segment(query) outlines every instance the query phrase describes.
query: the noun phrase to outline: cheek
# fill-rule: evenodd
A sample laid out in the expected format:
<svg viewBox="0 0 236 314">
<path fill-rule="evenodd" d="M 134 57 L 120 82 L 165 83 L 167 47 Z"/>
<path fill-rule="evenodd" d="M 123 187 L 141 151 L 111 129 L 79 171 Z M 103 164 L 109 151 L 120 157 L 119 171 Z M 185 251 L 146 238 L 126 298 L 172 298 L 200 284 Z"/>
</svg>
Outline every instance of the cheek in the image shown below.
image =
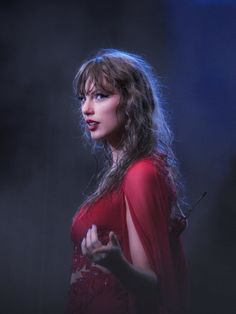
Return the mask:
<svg viewBox="0 0 236 314">
<path fill-rule="evenodd" d="M 113 130 L 111 129 L 115 129 L 119 126 L 119 122 L 117 116 L 111 115 L 110 116 L 107 120 L 106 124 L 107 128 Z"/>
<path fill-rule="evenodd" d="M 116 110 L 116 107 L 115 109 L 108 111 L 106 114 L 108 124 L 112 126 L 117 125 L 121 124 L 120 123 L 121 118 L 119 114 Z"/>
</svg>

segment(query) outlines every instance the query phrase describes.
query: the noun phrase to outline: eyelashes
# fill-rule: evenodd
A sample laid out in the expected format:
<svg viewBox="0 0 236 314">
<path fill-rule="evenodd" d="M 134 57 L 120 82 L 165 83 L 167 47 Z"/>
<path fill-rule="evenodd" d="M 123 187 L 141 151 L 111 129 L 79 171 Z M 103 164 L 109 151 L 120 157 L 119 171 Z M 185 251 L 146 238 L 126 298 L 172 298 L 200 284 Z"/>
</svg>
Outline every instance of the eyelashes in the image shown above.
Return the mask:
<svg viewBox="0 0 236 314">
<path fill-rule="evenodd" d="M 109 96 L 109 95 L 102 93 L 96 93 L 95 96 L 96 99 L 98 100 L 102 99 L 110 97 Z"/>
<path fill-rule="evenodd" d="M 98 92 L 94 93 L 91 95 L 93 99 L 100 101 L 98 100 L 102 100 L 105 99 L 109 97 L 109 94 L 106 94 L 101 92 Z M 86 96 L 82 95 L 80 95 L 79 94 L 78 99 L 81 105 L 85 103 L 86 99 Z"/>
<path fill-rule="evenodd" d="M 80 104 L 83 104 L 85 101 L 85 97 L 83 96 L 78 96 L 78 100 Z"/>
</svg>

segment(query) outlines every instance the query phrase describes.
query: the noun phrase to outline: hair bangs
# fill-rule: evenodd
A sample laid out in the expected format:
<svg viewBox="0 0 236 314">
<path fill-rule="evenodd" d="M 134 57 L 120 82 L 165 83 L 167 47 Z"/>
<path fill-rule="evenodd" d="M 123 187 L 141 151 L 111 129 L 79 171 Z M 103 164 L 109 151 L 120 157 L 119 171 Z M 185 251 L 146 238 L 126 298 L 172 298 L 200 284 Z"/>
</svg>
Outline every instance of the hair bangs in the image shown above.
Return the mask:
<svg viewBox="0 0 236 314">
<path fill-rule="evenodd" d="M 74 88 L 77 95 L 85 95 L 94 87 L 99 90 L 104 92 L 113 93 L 116 89 L 116 83 L 112 77 L 113 76 L 109 75 L 110 71 L 109 71 L 103 61 L 93 60 L 84 65 L 84 66 L 78 74 L 75 79 L 74 84 Z M 89 86 L 89 90 L 86 90 L 88 86 Z M 89 83 L 88 85 L 86 84 Z"/>
</svg>

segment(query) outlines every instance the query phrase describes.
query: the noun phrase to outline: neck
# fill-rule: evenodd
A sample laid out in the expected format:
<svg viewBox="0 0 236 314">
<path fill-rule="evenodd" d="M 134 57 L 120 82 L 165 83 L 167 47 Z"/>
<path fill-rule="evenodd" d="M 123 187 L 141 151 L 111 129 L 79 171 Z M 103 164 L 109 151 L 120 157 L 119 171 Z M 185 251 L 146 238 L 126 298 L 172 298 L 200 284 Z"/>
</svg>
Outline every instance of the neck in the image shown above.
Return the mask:
<svg viewBox="0 0 236 314">
<path fill-rule="evenodd" d="M 118 163 L 120 159 L 122 156 L 122 150 L 120 149 L 118 149 L 111 145 L 110 147 L 111 147 L 112 154 L 113 166 L 117 163 Z"/>
</svg>

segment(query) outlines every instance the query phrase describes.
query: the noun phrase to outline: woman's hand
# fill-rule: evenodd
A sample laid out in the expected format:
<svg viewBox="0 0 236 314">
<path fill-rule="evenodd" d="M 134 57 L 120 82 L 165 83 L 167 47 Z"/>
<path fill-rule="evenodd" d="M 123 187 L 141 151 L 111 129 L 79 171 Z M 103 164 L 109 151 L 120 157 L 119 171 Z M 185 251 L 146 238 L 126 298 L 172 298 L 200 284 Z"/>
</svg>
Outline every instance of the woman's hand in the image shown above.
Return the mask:
<svg viewBox="0 0 236 314">
<path fill-rule="evenodd" d="M 171 223 L 169 227 L 169 232 L 174 236 L 177 238 L 187 227 L 188 226 L 188 222 L 187 218 L 183 215 L 184 216 L 175 217 L 175 218 L 171 220 Z"/>
<path fill-rule="evenodd" d="M 94 263 L 104 267 L 111 271 L 118 266 L 122 258 L 122 253 L 120 245 L 118 241 L 117 237 L 112 230 L 109 234 L 109 242 L 105 246 L 99 241 L 97 233 L 97 229 L 96 225 L 92 225 L 92 226 L 87 232 L 86 236 L 83 240 L 81 244 L 82 254 L 88 257 Z"/>
<path fill-rule="evenodd" d="M 109 234 L 109 242 L 105 246 L 99 241 L 97 233 L 97 229 L 94 224 L 87 232 L 86 236 L 83 240 L 81 244 L 82 254 L 88 257 L 94 264 L 98 268 L 105 272 L 112 272 L 114 276 L 118 278 L 121 283 L 123 284 L 126 289 L 137 295 L 140 300 L 145 300 L 145 305 L 153 302 L 150 298 L 152 299 L 153 292 L 156 299 L 157 290 L 159 287 L 158 283 L 158 279 L 154 272 L 151 272 L 136 266 L 129 262 L 122 253 L 122 251 L 117 238 L 114 232 L 112 230 Z"/>
</svg>

